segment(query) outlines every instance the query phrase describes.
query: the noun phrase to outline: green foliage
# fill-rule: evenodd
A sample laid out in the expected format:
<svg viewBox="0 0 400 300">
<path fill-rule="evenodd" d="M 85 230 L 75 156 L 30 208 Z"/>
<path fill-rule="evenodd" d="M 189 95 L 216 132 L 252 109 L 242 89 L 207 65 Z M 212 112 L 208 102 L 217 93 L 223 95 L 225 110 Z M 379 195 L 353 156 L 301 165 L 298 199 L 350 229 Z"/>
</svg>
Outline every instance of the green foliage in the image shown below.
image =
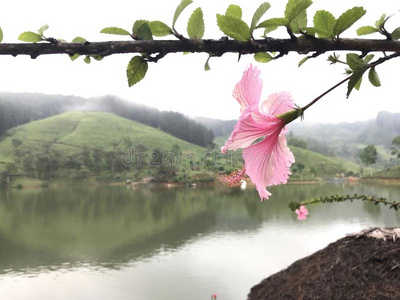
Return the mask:
<svg viewBox="0 0 400 300">
<path fill-rule="evenodd" d="M 47 25 L 48 24 L 44 25 L 38 30 L 38 34 L 42 37 L 44 38 L 44 32 L 50 27 Z"/>
<path fill-rule="evenodd" d="M 269 53 L 261 52 L 257 52 L 259 53 L 255 53 L 254 58 L 257 61 L 263 63 L 267 63 L 274 59 Z"/>
<path fill-rule="evenodd" d="M 314 28 L 319 38 L 327 38 L 331 39 L 335 37 L 334 30 L 333 31 L 336 21 L 335 17 L 329 12 L 324 10 L 320 10 L 315 13 L 313 21 L 314 23 Z"/>
<path fill-rule="evenodd" d="M 217 23 L 221 31 L 228 36 L 238 41 L 243 42 L 248 42 L 251 38 L 250 28 L 248 26 L 245 22 L 240 19 L 235 18 L 230 16 L 217 14 Z"/>
<path fill-rule="evenodd" d="M 17 38 L 21 41 L 34 43 L 39 42 L 43 40 L 42 36 L 39 35 L 39 34 L 32 32 L 28 31 L 23 33 Z"/>
<path fill-rule="evenodd" d="M 289 24 L 286 18 L 273 18 L 262 22 L 257 26 L 255 27 L 258 28 L 277 27 L 282 26 L 289 26 Z"/>
<path fill-rule="evenodd" d="M 127 73 L 128 83 L 129 87 L 130 87 L 140 81 L 145 77 L 148 67 L 148 63 L 140 56 L 134 56 L 130 61 L 127 68 Z"/>
<path fill-rule="evenodd" d="M 355 7 L 353 8 L 348 10 L 341 15 L 337 20 L 333 29 L 335 36 L 338 36 L 350 27 L 363 16 L 365 15 L 366 11 L 363 7 Z"/>
<path fill-rule="evenodd" d="M 359 90 L 362 80 L 362 77 L 366 71 L 370 68 L 369 62 L 373 59 L 374 55 L 367 55 L 364 59 L 360 58 L 357 54 L 352 53 L 348 53 L 346 57 L 347 64 L 348 64 L 352 71 L 352 75 L 349 81 L 348 85 L 347 98 L 350 94 L 354 87 L 358 90 Z M 372 78 L 372 79 L 371 83 L 377 83 L 377 79 L 379 82 L 379 79 L 376 73 L 376 77 Z M 373 76 L 374 74 L 370 75 Z"/>
<path fill-rule="evenodd" d="M 84 61 L 86 64 L 90 64 L 91 63 L 91 59 L 90 56 L 85 56 Z"/>
<path fill-rule="evenodd" d="M 309 59 L 313 57 L 311 56 L 307 56 L 305 57 L 299 61 L 298 66 L 299 67 L 300 67 Z"/>
<path fill-rule="evenodd" d="M 148 23 L 145 23 L 141 24 L 136 33 L 135 33 L 138 38 L 146 40 L 153 40 L 152 33 L 150 27 Z"/>
<path fill-rule="evenodd" d="M 190 0 L 182 0 L 181 2 L 176 9 L 174 15 L 172 24 L 172 28 L 175 28 L 175 25 L 177 20 L 184 9 L 194 1 Z"/>
<path fill-rule="evenodd" d="M 133 25 L 132 28 L 132 33 L 135 35 L 137 35 L 140 28 L 143 24 L 148 24 L 149 22 L 148 20 L 144 20 L 140 19 L 142 20 L 136 20 Z"/>
<path fill-rule="evenodd" d="M 368 75 L 369 81 L 370 81 L 372 85 L 377 87 L 381 86 L 380 80 L 378 75 L 375 69 L 375 67 L 372 67 L 369 72 L 369 77 Z"/>
<path fill-rule="evenodd" d="M 209 61 L 212 56 L 210 54 L 209 57 L 208 57 L 204 66 L 204 69 L 205 71 L 209 71 L 210 70 Z"/>
<path fill-rule="evenodd" d="M 307 26 L 307 14 L 306 10 L 302 10 L 290 23 L 290 26 L 293 32 L 297 34 L 302 33 L 302 32 Z"/>
<path fill-rule="evenodd" d="M 286 6 L 285 14 L 285 18 L 287 19 L 289 23 L 296 19 L 299 16 L 306 11 L 307 8 L 312 4 L 312 0 L 289 0 Z"/>
<path fill-rule="evenodd" d="M 369 145 L 363 149 L 359 155 L 360 158 L 362 162 L 366 165 L 371 165 L 375 163 L 378 155 L 376 148 L 374 145 Z"/>
<path fill-rule="evenodd" d="M 129 37 L 130 33 L 126 30 L 118 27 L 106 27 L 99 32 L 102 33 L 108 34 L 121 35 L 128 35 Z"/>
<path fill-rule="evenodd" d="M 254 14 L 252 20 L 250 28 L 251 33 L 253 32 L 256 27 L 258 23 L 262 17 L 271 6 L 268 2 L 265 2 L 261 4 Z"/>
<path fill-rule="evenodd" d="M 0 44 L 3 40 L 3 32 L 0 26 Z"/>
<path fill-rule="evenodd" d="M 153 35 L 157 37 L 161 37 L 166 36 L 172 34 L 172 31 L 170 27 L 164 23 L 160 21 L 154 21 L 150 22 L 150 28 Z"/>
<path fill-rule="evenodd" d="M 360 27 L 357 31 L 357 35 L 359 36 L 366 35 L 378 32 L 380 31 L 376 28 L 372 26 L 362 26 L 364 27 Z"/>
<path fill-rule="evenodd" d="M 231 4 L 227 9 L 225 15 L 228 16 L 238 19 L 242 19 L 242 11 L 241 7 L 237 5 Z"/>
<path fill-rule="evenodd" d="M 378 29 L 382 29 L 384 26 L 386 22 L 390 17 L 386 17 L 386 14 L 383 14 L 380 19 L 375 22 L 375 27 Z"/>
<path fill-rule="evenodd" d="M 192 39 L 202 39 L 204 35 L 205 27 L 204 22 L 203 13 L 200 7 L 193 12 L 188 22 L 187 30 L 188 34 L 188 36 Z"/>
<path fill-rule="evenodd" d="M 72 41 L 72 43 L 82 43 L 86 42 L 86 39 L 81 37 L 75 37 Z M 76 60 L 76 59 L 81 56 L 79 54 L 75 54 L 71 56 L 69 56 L 72 61 Z"/>
<path fill-rule="evenodd" d="M 391 37 L 395 40 L 399 40 L 400 38 L 400 27 L 398 27 L 391 33 Z"/>
</svg>

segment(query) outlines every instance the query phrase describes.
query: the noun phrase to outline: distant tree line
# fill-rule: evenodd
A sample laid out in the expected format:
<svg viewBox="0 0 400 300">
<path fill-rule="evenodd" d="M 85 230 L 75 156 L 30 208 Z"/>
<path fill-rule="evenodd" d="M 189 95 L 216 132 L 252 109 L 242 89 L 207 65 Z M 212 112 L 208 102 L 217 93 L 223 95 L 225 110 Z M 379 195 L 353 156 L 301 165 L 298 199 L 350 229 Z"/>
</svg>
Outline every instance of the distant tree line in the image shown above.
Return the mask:
<svg viewBox="0 0 400 300">
<path fill-rule="evenodd" d="M 0 93 L 0 136 L 5 135 L 8 129 L 24 124 L 56 115 L 65 112 L 75 110 L 109 112 L 117 115 L 164 131 L 178 138 L 203 147 L 213 147 L 214 134 L 212 130 L 201 124 L 184 116 L 183 114 L 170 111 L 160 111 L 156 109 L 128 102 L 113 96 L 109 96 L 87 99 L 79 97 L 55 95 Z"/>
</svg>

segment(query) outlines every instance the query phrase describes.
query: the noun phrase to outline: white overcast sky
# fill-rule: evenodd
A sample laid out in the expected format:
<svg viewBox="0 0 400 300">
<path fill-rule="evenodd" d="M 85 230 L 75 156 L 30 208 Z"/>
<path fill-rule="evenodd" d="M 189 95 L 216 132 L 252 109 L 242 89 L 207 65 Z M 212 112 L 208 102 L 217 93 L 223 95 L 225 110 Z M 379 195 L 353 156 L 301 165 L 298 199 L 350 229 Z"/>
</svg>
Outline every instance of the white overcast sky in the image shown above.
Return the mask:
<svg viewBox="0 0 400 300">
<path fill-rule="evenodd" d="M 344 66 L 330 66 L 326 60 L 327 55 L 309 61 L 300 68 L 296 65 L 302 57 L 294 53 L 279 60 L 266 64 L 255 63 L 252 56 L 244 56 L 238 64 L 236 55 L 231 54 L 210 60 L 211 71 L 205 72 L 203 68 L 207 54 L 171 54 L 156 64 L 150 64 L 146 78 L 134 87 L 128 88 L 125 72 L 127 63 L 133 55 L 113 55 L 100 62 L 94 61 L 89 66 L 80 59 L 72 63 L 66 55 L 46 55 L 33 60 L 26 56 L 12 57 L 0 56 L 0 91 L 19 92 L 37 92 L 51 94 L 76 95 L 86 97 L 106 95 L 116 95 L 128 100 L 165 110 L 175 110 L 191 116 L 205 116 L 213 118 L 228 119 L 238 118 L 239 106 L 231 95 L 234 86 L 250 62 L 261 68 L 264 86 L 262 99 L 271 93 L 285 90 L 292 94 L 297 104 L 302 106 L 343 78 Z M 35 31 L 44 24 L 50 25 L 46 35 L 71 41 L 75 36 L 81 36 L 90 41 L 106 41 L 121 38 L 98 33 L 103 27 L 116 26 L 130 30 L 134 21 L 138 19 L 159 20 L 170 25 L 175 8 L 179 1 L 154 0 L 150 1 L 121 0 L 105 1 L 94 0 L 74 1 L 42 0 L 2 0 L 0 15 L 0 25 L 4 32 L 4 43 L 17 43 L 19 34 L 25 31 Z M 360 92 L 354 91 L 348 100 L 345 96 L 346 86 L 340 87 L 307 112 L 305 121 L 320 122 L 349 122 L 374 118 L 380 110 L 400 112 L 400 99 L 398 91 L 400 59 L 378 67 L 383 87 L 375 88 L 365 79 Z M 346 33 L 345 37 L 355 37 L 355 30 L 360 26 L 373 24 L 384 13 L 391 14 L 400 10 L 400 2 L 391 0 L 359 0 L 333 1 L 315 0 L 309 11 L 309 25 L 316 10 L 327 9 L 337 17 L 345 10 L 354 6 L 363 6 L 368 13 Z M 205 38 L 219 38 L 223 35 L 217 28 L 215 14 L 224 12 L 229 4 L 238 4 L 243 8 L 243 19 L 249 23 L 253 13 L 263 1 L 225 0 L 196 0 L 183 13 L 177 23 L 177 30 L 186 35 L 186 23 L 193 10 L 199 6 L 203 9 L 206 25 Z M 283 16 L 286 1 L 270 0 L 271 8 L 262 19 Z M 399 13 L 386 26 L 392 30 L 400 25 Z M 280 37 L 286 37 L 285 32 L 278 32 Z M 380 38 L 379 34 L 371 37 Z"/>
</svg>

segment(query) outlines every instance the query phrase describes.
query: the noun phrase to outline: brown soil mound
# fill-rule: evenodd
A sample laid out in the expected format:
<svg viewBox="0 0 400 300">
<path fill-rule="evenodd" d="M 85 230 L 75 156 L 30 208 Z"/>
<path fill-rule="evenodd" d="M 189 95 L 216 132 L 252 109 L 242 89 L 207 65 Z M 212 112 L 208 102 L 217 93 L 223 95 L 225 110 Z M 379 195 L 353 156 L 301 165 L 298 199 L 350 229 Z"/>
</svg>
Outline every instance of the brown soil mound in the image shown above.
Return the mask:
<svg viewBox="0 0 400 300">
<path fill-rule="evenodd" d="M 339 299 L 343 300 L 350 299 L 372 299 L 376 300 L 393 299 L 400 299 L 400 229 L 372 229 L 356 235 L 345 237 L 308 257 L 297 261 L 286 269 L 267 278 L 251 289 L 248 300 L 281 299 L 299 299 L 303 300 L 310 299 Z"/>
</svg>

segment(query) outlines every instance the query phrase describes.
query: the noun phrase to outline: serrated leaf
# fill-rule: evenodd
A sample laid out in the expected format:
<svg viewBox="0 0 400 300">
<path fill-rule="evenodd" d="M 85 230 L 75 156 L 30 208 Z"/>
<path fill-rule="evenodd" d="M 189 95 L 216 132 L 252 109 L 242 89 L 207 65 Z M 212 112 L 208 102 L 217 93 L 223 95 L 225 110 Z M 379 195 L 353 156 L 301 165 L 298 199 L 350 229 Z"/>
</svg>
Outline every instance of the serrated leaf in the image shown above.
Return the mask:
<svg viewBox="0 0 400 300">
<path fill-rule="evenodd" d="M 273 18 L 265 21 L 264 21 L 255 27 L 258 28 L 263 28 L 277 26 L 275 27 L 284 26 L 288 26 L 289 24 L 288 20 L 285 18 Z"/>
<path fill-rule="evenodd" d="M 150 27 L 150 28 L 153 35 L 157 37 L 161 37 L 166 36 L 172 33 L 172 31 L 170 27 L 164 23 L 160 21 L 153 21 L 149 23 Z"/>
<path fill-rule="evenodd" d="M 0 44 L 3 40 L 3 32 L 0 26 Z"/>
<path fill-rule="evenodd" d="M 302 10 L 291 22 L 290 25 L 292 29 L 293 33 L 301 33 L 302 30 L 307 27 L 307 14 L 306 10 Z"/>
<path fill-rule="evenodd" d="M 357 69 L 360 65 L 364 64 L 363 60 L 359 58 L 359 55 L 354 53 L 350 53 L 346 55 L 346 61 L 350 68 L 353 70 Z"/>
<path fill-rule="evenodd" d="M 334 36 L 333 28 L 334 28 L 336 20 L 334 16 L 329 12 L 324 10 L 320 10 L 315 13 L 313 20 L 314 24 L 314 28 L 315 28 L 319 38 L 333 38 Z"/>
<path fill-rule="evenodd" d="M 84 62 L 88 64 L 92 63 L 91 62 L 91 60 L 89 56 L 87 56 L 84 58 Z"/>
<path fill-rule="evenodd" d="M 299 67 L 301 67 L 307 60 L 311 58 L 311 56 L 307 56 L 303 58 L 303 59 L 299 61 L 298 66 Z"/>
<path fill-rule="evenodd" d="M 379 77 L 375 69 L 375 67 L 372 67 L 369 72 L 368 79 L 369 77 L 369 80 L 373 86 L 377 87 L 381 86 L 380 78 Z"/>
<path fill-rule="evenodd" d="M 130 33 L 126 30 L 118 27 L 106 27 L 101 30 L 100 33 L 108 34 L 121 35 L 128 35 L 129 37 Z"/>
<path fill-rule="evenodd" d="M 355 7 L 353 8 L 348 10 L 341 15 L 337 20 L 333 30 L 335 35 L 337 36 L 339 35 L 349 28 L 365 14 L 366 12 L 363 7 Z"/>
<path fill-rule="evenodd" d="M 127 71 L 127 76 L 129 88 L 135 84 L 140 81 L 145 77 L 148 67 L 148 63 L 140 56 L 134 56 L 130 61 L 128 64 Z"/>
<path fill-rule="evenodd" d="M 250 29 L 246 23 L 240 19 L 234 18 L 234 17 L 217 14 L 217 23 L 221 31 L 228 36 L 238 41 L 243 42 L 248 42 L 251 38 Z"/>
<path fill-rule="evenodd" d="M 259 53 L 255 53 L 254 58 L 257 61 L 263 63 L 267 63 L 274 59 L 273 58 L 269 53 L 261 52 L 257 52 Z"/>
<path fill-rule="evenodd" d="M 347 97 L 349 97 L 350 93 L 352 92 L 353 88 L 359 89 L 361 84 L 362 77 L 365 72 L 368 68 L 368 66 L 366 65 L 361 65 L 353 71 L 353 74 L 350 79 L 348 85 Z"/>
<path fill-rule="evenodd" d="M 137 33 L 140 27 L 144 24 L 148 24 L 150 22 L 146 20 L 141 20 L 143 19 L 135 21 L 132 27 L 132 33 L 135 35 L 137 35 Z"/>
<path fill-rule="evenodd" d="M 47 25 L 43 25 L 38 31 L 38 33 L 42 38 L 43 36 L 44 31 L 46 31 L 49 27 L 49 25 L 45 24 Z"/>
<path fill-rule="evenodd" d="M 153 40 L 152 33 L 148 23 L 143 23 L 139 28 L 137 31 L 136 36 L 142 39 L 147 40 Z"/>
<path fill-rule="evenodd" d="M 174 28 L 177 20 L 184 9 L 194 1 L 190 0 L 182 0 L 181 2 L 176 9 L 174 14 L 172 26 Z"/>
<path fill-rule="evenodd" d="M 312 0 L 289 0 L 286 6 L 285 14 L 285 18 L 289 21 L 289 24 L 291 22 L 299 15 L 304 11 L 312 4 Z"/>
<path fill-rule="evenodd" d="M 396 40 L 400 39 L 400 27 L 397 28 L 391 33 L 392 39 Z"/>
<path fill-rule="evenodd" d="M 237 5 L 232 4 L 230 5 L 229 5 L 227 9 L 225 14 L 226 16 L 230 16 L 235 18 L 240 19 L 242 18 L 242 11 L 241 7 Z"/>
<path fill-rule="evenodd" d="M 254 14 L 252 20 L 250 28 L 252 34 L 258 23 L 262 17 L 265 13 L 271 6 L 268 2 L 265 2 L 261 4 Z"/>
<path fill-rule="evenodd" d="M 21 35 L 17 38 L 20 40 L 26 42 L 30 42 L 34 43 L 39 42 L 43 40 L 41 36 L 39 34 L 32 32 L 28 32 L 30 31 L 19 34 Z"/>
<path fill-rule="evenodd" d="M 204 23 L 203 13 L 200 7 L 195 10 L 194 11 L 189 19 L 187 28 L 188 36 L 192 39 L 201 39 L 204 35 L 205 28 Z"/>
<path fill-rule="evenodd" d="M 378 32 L 379 30 L 376 28 L 372 26 L 364 26 L 357 29 L 357 35 L 359 36 L 366 35 Z"/>
<path fill-rule="evenodd" d="M 375 22 L 375 25 L 377 29 L 381 29 L 382 28 L 389 17 L 387 18 L 386 19 L 386 14 L 383 14 L 380 19 Z"/>
</svg>

